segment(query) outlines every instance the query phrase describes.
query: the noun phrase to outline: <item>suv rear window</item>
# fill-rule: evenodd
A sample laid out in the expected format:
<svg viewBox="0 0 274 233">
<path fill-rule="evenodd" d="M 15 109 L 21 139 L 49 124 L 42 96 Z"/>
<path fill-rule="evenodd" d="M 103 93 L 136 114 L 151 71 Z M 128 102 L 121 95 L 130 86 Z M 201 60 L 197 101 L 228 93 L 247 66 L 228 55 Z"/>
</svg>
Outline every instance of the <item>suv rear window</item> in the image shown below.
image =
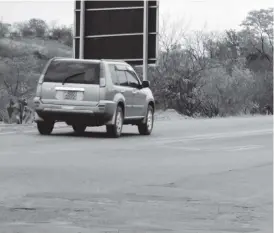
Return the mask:
<svg viewBox="0 0 274 233">
<path fill-rule="evenodd" d="M 99 84 L 100 68 L 100 64 L 98 63 L 89 63 L 70 61 L 66 61 L 62 60 L 62 61 L 55 60 L 50 63 L 50 64 L 44 76 L 44 82 L 58 82 L 86 84 Z"/>
</svg>

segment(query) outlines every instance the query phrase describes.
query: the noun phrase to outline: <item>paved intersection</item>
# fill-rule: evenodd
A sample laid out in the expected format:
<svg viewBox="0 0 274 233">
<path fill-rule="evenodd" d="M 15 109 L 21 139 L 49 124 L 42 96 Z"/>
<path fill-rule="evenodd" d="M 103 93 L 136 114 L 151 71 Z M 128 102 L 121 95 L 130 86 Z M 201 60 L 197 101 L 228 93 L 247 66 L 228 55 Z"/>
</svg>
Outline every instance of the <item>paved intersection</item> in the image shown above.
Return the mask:
<svg viewBox="0 0 274 233">
<path fill-rule="evenodd" d="M 272 178 L 273 160 L 272 156 L 273 146 L 272 132 L 273 122 L 271 116 L 217 119 L 168 121 L 156 122 L 154 134 L 148 137 L 139 136 L 135 127 L 125 127 L 123 136 L 118 139 L 105 138 L 104 128 L 88 129 L 88 132 L 81 136 L 74 135 L 69 127 L 56 129 L 52 136 L 39 136 L 34 127 L 24 127 L 20 130 L 13 128 L 0 130 L 0 232 L 18 232 L 22 233 L 43 232 L 168 232 L 199 232 L 203 233 L 258 232 L 267 233 L 272 231 Z"/>
</svg>

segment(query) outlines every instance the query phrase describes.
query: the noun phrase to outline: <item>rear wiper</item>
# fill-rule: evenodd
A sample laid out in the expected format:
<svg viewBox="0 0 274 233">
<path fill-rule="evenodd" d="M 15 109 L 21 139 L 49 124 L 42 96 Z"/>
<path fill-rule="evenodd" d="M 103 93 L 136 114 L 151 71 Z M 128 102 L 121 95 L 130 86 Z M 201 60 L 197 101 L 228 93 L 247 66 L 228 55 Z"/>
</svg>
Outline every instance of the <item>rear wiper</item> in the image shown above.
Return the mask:
<svg viewBox="0 0 274 233">
<path fill-rule="evenodd" d="M 64 79 L 62 83 L 63 86 L 65 82 L 69 79 L 78 75 L 84 74 L 86 72 L 80 72 L 82 73 L 77 73 L 69 76 Z"/>
</svg>

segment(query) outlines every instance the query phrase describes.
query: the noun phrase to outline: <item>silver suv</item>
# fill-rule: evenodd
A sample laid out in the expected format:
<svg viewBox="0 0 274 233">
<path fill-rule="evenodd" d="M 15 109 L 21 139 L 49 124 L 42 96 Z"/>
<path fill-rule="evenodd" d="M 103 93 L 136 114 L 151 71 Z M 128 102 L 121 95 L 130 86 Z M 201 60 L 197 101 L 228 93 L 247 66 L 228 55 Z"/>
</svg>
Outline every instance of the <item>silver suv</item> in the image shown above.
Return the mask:
<svg viewBox="0 0 274 233">
<path fill-rule="evenodd" d="M 123 125 L 129 124 L 138 126 L 139 133 L 143 135 L 150 135 L 153 129 L 155 104 L 153 95 L 149 87 L 149 82 L 145 81 L 141 82 L 133 68 L 127 63 L 122 61 L 100 60 L 87 60 L 63 58 L 52 58 L 46 65 L 39 80 L 36 93 L 34 100 L 35 106 L 35 120 L 37 124 L 38 131 L 43 135 L 47 135 L 51 133 L 54 127 L 55 122 L 62 121 L 72 126 L 76 133 L 83 133 L 87 126 L 99 126 L 106 125 L 107 134 L 112 137 L 120 137 Z"/>
</svg>

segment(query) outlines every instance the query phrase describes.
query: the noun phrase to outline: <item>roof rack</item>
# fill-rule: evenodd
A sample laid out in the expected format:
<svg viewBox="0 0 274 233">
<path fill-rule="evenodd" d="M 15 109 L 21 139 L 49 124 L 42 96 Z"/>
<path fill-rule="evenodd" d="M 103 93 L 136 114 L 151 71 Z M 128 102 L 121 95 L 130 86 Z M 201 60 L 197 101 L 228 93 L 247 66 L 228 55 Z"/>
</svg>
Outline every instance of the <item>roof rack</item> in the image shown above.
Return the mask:
<svg viewBox="0 0 274 233">
<path fill-rule="evenodd" d="M 63 57 L 55 57 L 51 59 L 60 59 L 69 60 L 73 60 L 88 61 L 100 61 L 100 59 L 81 59 L 77 58 Z"/>
<path fill-rule="evenodd" d="M 127 64 L 127 62 L 123 60 L 113 59 L 81 59 L 77 58 L 61 57 L 55 57 L 53 58 L 52 59 L 52 60 L 59 59 L 75 60 L 89 60 L 100 61 L 113 62 L 117 62 L 125 64 Z"/>
<path fill-rule="evenodd" d="M 100 60 L 105 61 L 116 62 L 127 63 L 123 60 L 111 59 L 102 59 Z"/>
</svg>

